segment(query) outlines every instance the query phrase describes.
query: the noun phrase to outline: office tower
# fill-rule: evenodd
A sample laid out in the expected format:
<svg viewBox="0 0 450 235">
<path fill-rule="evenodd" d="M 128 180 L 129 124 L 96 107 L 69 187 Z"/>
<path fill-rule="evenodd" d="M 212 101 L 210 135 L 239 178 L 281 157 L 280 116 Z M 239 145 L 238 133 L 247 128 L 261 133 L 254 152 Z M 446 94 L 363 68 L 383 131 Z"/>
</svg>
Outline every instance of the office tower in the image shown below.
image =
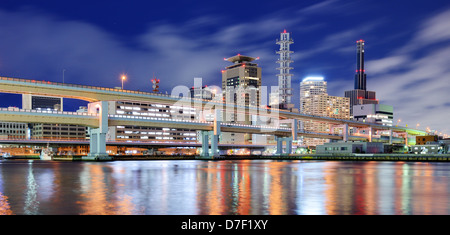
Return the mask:
<svg viewBox="0 0 450 235">
<path fill-rule="evenodd" d="M 376 95 L 375 91 L 367 91 L 366 88 L 367 88 L 366 75 L 364 67 L 364 46 L 365 42 L 363 40 L 359 40 L 355 43 L 357 43 L 356 67 L 356 72 L 354 82 L 354 90 L 346 91 L 344 96 L 350 98 L 350 111 L 353 116 L 353 105 L 374 104 L 379 104 L 378 100 L 376 99 Z"/>
<path fill-rule="evenodd" d="M 293 52 L 290 49 L 290 44 L 294 43 L 289 33 L 284 30 L 280 35 L 280 39 L 276 41 L 276 44 L 280 45 L 279 51 L 276 52 L 280 56 L 276 63 L 279 63 L 279 68 L 276 69 L 279 70 L 278 78 L 278 82 L 279 92 L 278 91 L 279 98 L 278 103 L 279 101 L 279 108 L 284 109 L 290 109 L 295 106 L 291 103 L 292 92 L 291 81 L 292 75 L 290 72 L 291 69 L 294 69 L 289 64 L 293 62 L 290 56 Z"/>
<path fill-rule="evenodd" d="M 251 62 L 258 59 L 258 58 L 249 57 L 238 54 L 238 55 L 225 59 L 225 60 L 233 63 L 233 65 L 226 67 L 226 69 L 222 71 L 222 89 L 224 93 L 225 102 L 242 106 L 252 106 L 259 107 L 260 105 L 261 68 L 255 63 Z M 238 120 L 235 111 L 232 114 L 226 115 L 226 120 L 233 122 L 239 121 L 243 123 L 249 124 L 251 118 L 246 115 L 245 120 Z"/>
<path fill-rule="evenodd" d="M 345 97 L 331 96 L 327 94 L 327 82 L 321 77 L 307 77 L 300 83 L 300 112 L 304 114 L 330 117 L 340 119 L 350 119 L 349 98 Z M 325 123 L 313 121 L 304 121 L 300 123 L 301 129 L 312 132 L 325 133 L 341 133 L 343 128 L 330 128 L 330 125 Z M 329 141 L 325 139 L 311 138 L 304 138 L 303 144 L 307 146 L 313 146 L 320 145 Z"/>
<path fill-rule="evenodd" d="M 37 123 L 35 124 L 30 124 L 31 128 L 31 138 L 40 139 L 86 139 L 86 126 L 63 124 L 57 124 Z M 59 97 L 41 96 L 26 94 L 22 94 L 22 109 L 36 110 L 57 111 L 63 111 L 63 98 Z"/>
<path fill-rule="evenodd" d="M 327 82 L 323 80 L 325 79 L 322 77 L 305 77 L 300 84 L 300 112 L 303 113 L 306 107 L 305 106 L 306 98 L 310 97 L 313 95 L 327 94 Z"/>
<path fill-rule="evenodd" d="M 227 104 L 232 104 L 244 107 L 252 106 L 259 107 L 261 103 L 260 91 L 261 83 L 261 69 L 254 61 L 258 59 L 253 57 L 245 56 L 238 54 L 239 55 L 224 59 L 234 64 L 229 66 L 224 70 L 222 70 L 222 89 L 224 100 Z M 223 116 L 224 121 L 231 122 L 235 122 L 243 124 L 251 124 L 254 119 L 251 114 L 238 115 L 237 110 L 230 110 L 228 108 Z M 246 143 L 251 142 L 252 139 L 251 134 L 231 133 L 222 133 L 222 142 L 235 143 Z"/>
</svg>

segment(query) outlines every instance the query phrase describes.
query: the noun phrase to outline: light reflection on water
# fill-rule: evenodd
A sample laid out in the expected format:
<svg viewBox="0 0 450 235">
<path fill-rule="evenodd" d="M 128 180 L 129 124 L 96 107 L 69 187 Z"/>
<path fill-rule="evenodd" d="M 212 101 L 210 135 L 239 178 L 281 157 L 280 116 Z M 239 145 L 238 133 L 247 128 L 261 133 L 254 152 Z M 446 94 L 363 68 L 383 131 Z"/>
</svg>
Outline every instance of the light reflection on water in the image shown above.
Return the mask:
<svg viewBox="0 0 450 235">
<path fill-rule="evenodd" d="M 70 214 L 93 215 L 127 214 L 174 215 L 221 215 L 225 214 L 238 215 L 319 215 L 348 214 L 362 215 L 391 214 L 450 214 L 450 163 L 375 162 L 299 161 L 246 160 L 230 161 L 126 161 L 104 162 L 57 162 L 34 160 L 0 160 L 0 215 L 19 214 Z"/>
</svg>

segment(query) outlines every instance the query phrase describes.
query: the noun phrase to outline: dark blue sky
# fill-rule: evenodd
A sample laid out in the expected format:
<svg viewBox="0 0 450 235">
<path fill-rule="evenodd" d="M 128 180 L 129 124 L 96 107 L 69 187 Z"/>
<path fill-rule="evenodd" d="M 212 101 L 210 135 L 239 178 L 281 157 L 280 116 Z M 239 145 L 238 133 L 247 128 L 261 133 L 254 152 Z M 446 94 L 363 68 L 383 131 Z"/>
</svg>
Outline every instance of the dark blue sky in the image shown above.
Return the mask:
<svg viewBox="0 0 450 235">
<path fill-rule="evenodd" d="M 444 0 L 418 1 L 397 0 L 393 1 L 365 0 L 346 1 L 340 0 L 278 1 L 123 1 L 25 1 L 1 0 L 0 8 L 0 75 L 5 76 L 52 81 L 62 81 L 62 72 L 65 68 L 65 82 L 109 87 L 120 86 L 119 74 L 126 73 L 130 79 L 125 82 L 125 89 L 151 91 L 150 80 L 154 73 L 161 81 L 161 90 L 171 93 L 172 88 L 178 85 L 193 86 L 193 77 L 202 77 L 204 84 L 221 86 L 221 70 L 229 64 L 222 59 L 238 53 L 261 58 L 257 61 L 263 71 L 263 86 L 277 86 L 276 54 L 277 46 L 275 42 L 282 30 L 290 31 L 294 39 L 293 70 L 294 103 L 298 108 L 298 83 L 305 77 L 311 75 L 322 75 L 327 80 L 330 95 L 343 96 L 345 90 L 352 90 L 355 65 L 356 41 L 363 38 L 366 42 L 366 70 L 369 90 L 376 91 L 380 102 L 394 106 L 395 119 L 402 119 L 402 124 L 426 126 L 450 134 L 450 128 L 447 118 L 450 113 L 450 99 L 447 94 L 450 88 L 450 3 Z M 2 94 L 0 106 L 22 105 L 14 96 Z M 70 110 L 76 109 L 79 102 L 71 102 L 64 106 Z"/>
</svg>

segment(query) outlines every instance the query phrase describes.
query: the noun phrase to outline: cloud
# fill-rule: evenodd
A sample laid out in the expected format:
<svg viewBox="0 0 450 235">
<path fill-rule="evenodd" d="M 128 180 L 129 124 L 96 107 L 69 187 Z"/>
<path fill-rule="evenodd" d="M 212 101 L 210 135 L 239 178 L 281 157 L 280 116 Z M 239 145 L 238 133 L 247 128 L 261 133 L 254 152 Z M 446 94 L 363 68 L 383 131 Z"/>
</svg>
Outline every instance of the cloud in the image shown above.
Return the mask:
<svg viewBox="0 0 450 235">
<path fill-rule="evenodd" d="M 450 90 L 450 66 L 450 34 L 448 34 L 450 25 L 450 10 L 446 10 L 428 19 L 421 24 L 416 34 L 412 37 L 411 41 L 407 42 L 403 48 L 384 58 L 367 61 L 368 81 L 371 90 L 375 90 L 381 103 L 393 105 L 395 118 L 401 119 L 403 123 L 414 128 L 418 122 L 422 128 L 429 127 L 433 130 L 450 134 L 450 128 L 448 116 L 450 113 L 450 108 L 448 105 L 448 93 Z"/>
<path fill-rule="evenodd" d="M 376 74 L 386 73 L 386 71 L 390 71 L 399 67 L 400 66 L 402 66 L 408 62 L 408 57 L 400 55 L 395 55 L 397 56 L 393 56 L 380 59 L 367 61 L 366 65 L 365 66 L 366 70 L 371 72 L 369 73 L 372 75 L 378 75 Z"/>
</svg>

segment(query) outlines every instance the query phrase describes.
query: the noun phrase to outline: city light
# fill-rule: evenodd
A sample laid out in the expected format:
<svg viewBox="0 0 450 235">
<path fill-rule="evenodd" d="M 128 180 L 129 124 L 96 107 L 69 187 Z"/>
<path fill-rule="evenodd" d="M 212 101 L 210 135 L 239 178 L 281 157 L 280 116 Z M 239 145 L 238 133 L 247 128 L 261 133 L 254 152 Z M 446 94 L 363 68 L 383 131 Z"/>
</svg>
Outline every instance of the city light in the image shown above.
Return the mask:
<svg viewBox="0 0 450 235">
<path fill-rule="evenodd" d="M 124 86 L 123 83 L 124 85 L 124 80 L 128 79 L 127 78 L 126 75 L 122 75 L 121 77 L 122 85 L 122 91 Z"/>
</svg>

